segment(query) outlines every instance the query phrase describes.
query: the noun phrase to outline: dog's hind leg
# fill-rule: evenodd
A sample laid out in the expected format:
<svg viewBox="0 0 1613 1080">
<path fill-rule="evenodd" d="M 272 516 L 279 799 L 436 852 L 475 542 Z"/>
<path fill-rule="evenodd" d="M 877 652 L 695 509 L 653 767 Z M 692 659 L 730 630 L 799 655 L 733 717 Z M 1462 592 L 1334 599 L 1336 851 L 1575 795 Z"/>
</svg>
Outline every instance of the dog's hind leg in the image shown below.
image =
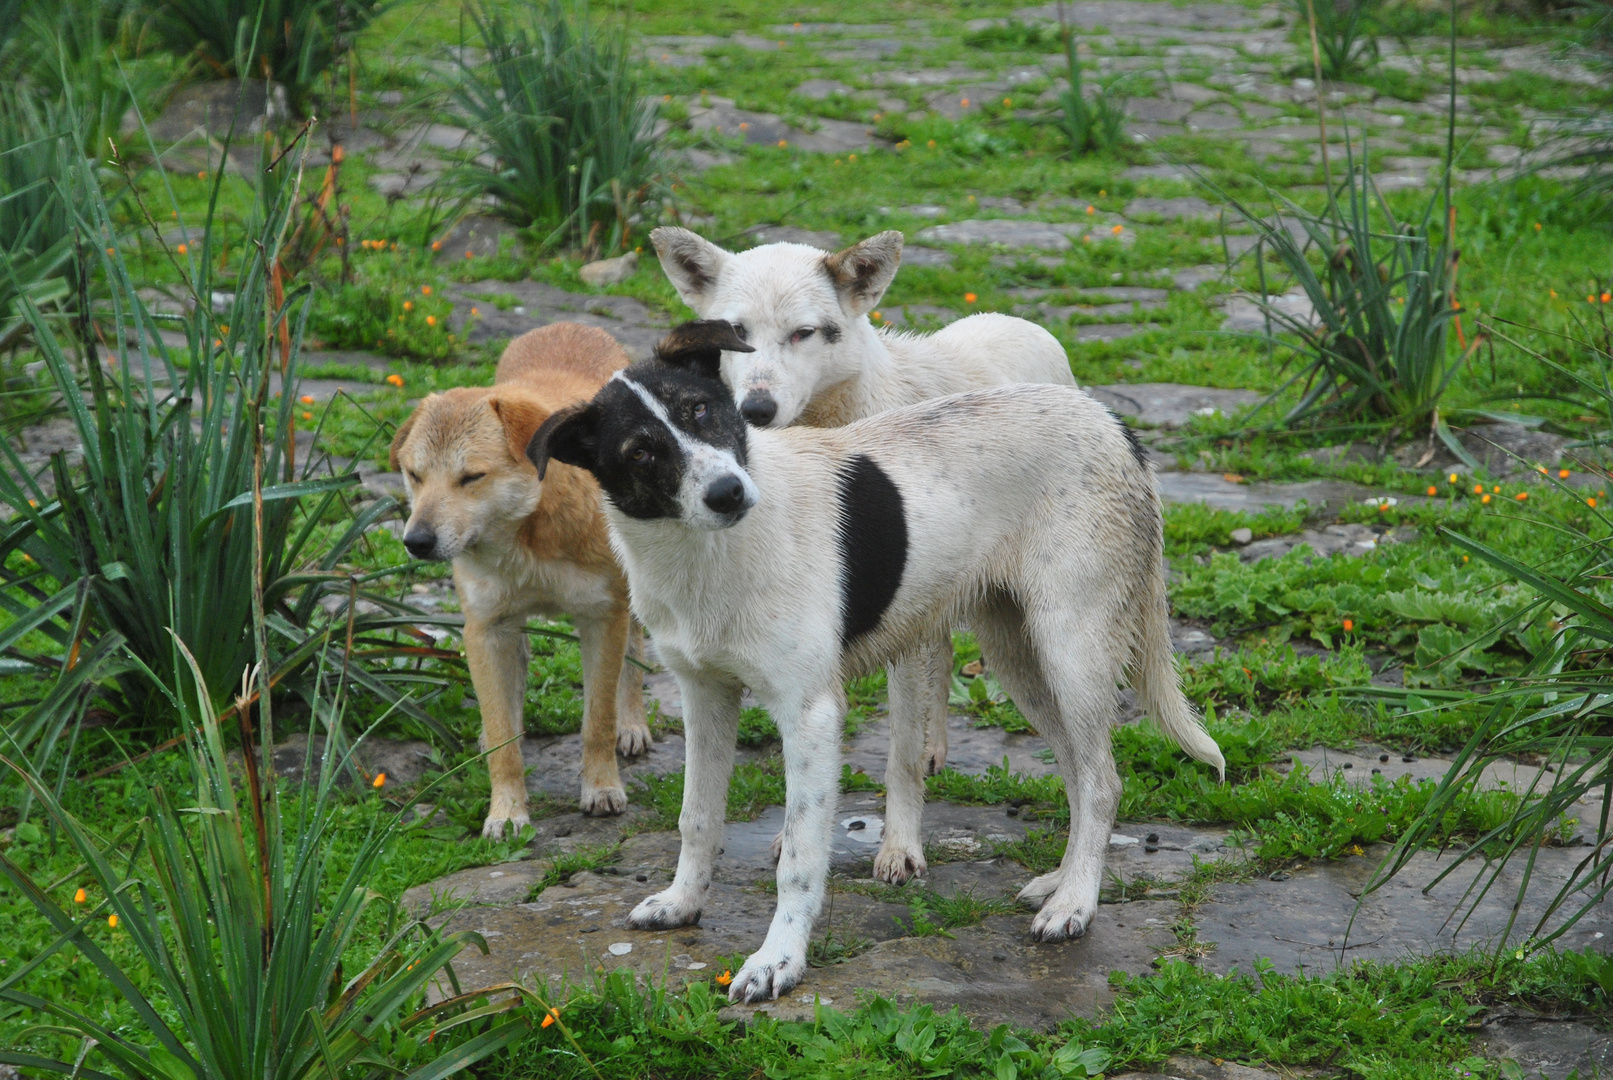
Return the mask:
<svg viewBox="0 0 1613 1080">
<path fill-rule="evenodd" d="M 938 725 L 942 734 L 942 757 L 945 753 L 946 698 L 936 693 L 950 673 L 952 651 L 949 635 L 938 641 L 925 641 L 918 649 L 888 666 L 890 742 L 886 773 L 886 820 L 882 845 L 874 861 L 874 878 L 897 886 L 927 870 L 922 843 L 922 816 L 925 793 L 923 777 L 929 756 L 927 732 Z"/>
<path fill-rule="evenodd" d="M 628 641 L 629 613 L 624 603 L 603 617 L 574 616 L 581 647 L 584 688 L 583 744 L 580 807 L 584 815 L 605 816 L 620 814 L 628 804 L 616 762 L 619 687 Z"/>
<path fill-rule="evenodd" d="M 616 748 L 623 756 L 634 757 L 649 751 L 653 742 L 646 718 L 643 671 L 632 662 L 623 663 L 617 698 L 616 727 Z M 631 619 L 627 644 L 627 659 L 643 662 L 645 658 L 644 629 L 637 619 Z"/>
<path fill-rule="evenodd" d="M 951 684 L 954 655 L 950 633 L 942 630 L 931 644 L 924 658 L 931 680 L 927 687 L 919 688 L 923 696 L 925 742 L 923 750 L 922 767 L 925 775 L 933 775 L 945 770 L 948 753 L 947 710 Z"/>
<path fill-rule="evenodd" d="M 1096 911 L 1103 864 L 1120 796 L 1120 783 L 1113 759 L 1111 726 L 1115 709 L 1117 665 L 1110 661 L 1108 648 L 1082 627 L 1102 628 L 1104 620 L 1062 619 L 1055 613 L 1038 613 L 1043 625 L 1034 634 L 1019 603 L 1001 597 L 974 620 L 975 632 L 1000 682 L 1021 711 L 1051 745 L 1064 779 L 1071 810 L 1071 833 L 1059 870 L 1037 877 L 1020 892 L 1020 899 L 1041 909 L 1032 924 L 1032 935 L 1047 942 L 1082 936 Z"/>
<path fill-rule="evenodd" d="M 798 984 L 806 971 L 808 946 L 815 919 L 821 910 L 829 871 L 832 821 L 839 794 L 840 758 L 838 747 L 845 710 L 843 691 L 838 684 L 809 697 L 802 708 L 770 701 L 782 737 L 786 782 L 786 807 L 777 877 L 778 905 L 763 946 L 748 958 L 730 986 L 731 1001 L 749 1003 L 775 999 Z"/>
<path fill-rule="evenodd" d="M 669 928 L 698 922 L 724 835 L 727 795 L 736 749 L 741 686 L 737 682 L 709 675 L 675 672 L 683 705 L 686 746 L 685 789 L 679 823 L 681 846 L 677 869 L 670 887 L 641 901 L 628 916 L 628 925 L 637 929 Z"/>
<path fill-rule="evenodd" d="M 523 728 L 523 709 L 530 648 L 522 625 L 511 621 L 483 621 L 468 612 L 464 635 L 466 657 L 481 714 L 482 725 L 481 746 L 487 753 L 491 785 L 491 801 L 482 836 L 499 839 L 508 828 L 516 834 L 529 823 L 524 761 L 520 745 Z"/>
</svg>

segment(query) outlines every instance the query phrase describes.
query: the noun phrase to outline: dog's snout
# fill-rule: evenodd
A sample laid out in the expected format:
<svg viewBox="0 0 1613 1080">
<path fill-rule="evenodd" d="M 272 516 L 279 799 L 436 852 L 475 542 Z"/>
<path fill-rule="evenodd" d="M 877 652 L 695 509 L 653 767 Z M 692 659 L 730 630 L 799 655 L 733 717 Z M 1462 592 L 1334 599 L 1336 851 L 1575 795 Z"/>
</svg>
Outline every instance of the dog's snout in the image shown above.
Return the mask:
<svg viewBox="0 0 1613 1080">
<path fill-rule="evenodd" d="M 778 404 L 771 395 L 759 390 L 754 390 L 747 394 L 740 407 L 740 413 L 747 423 L 757 427 L 765 427 L 773 421 L 778 411 Z"/>
<path fill-rule="evenodd" d="M 426 525 L 416 524 L 409 528 L 403 538 L 404 546 L 415 559 L 433 559 L 437 543 L 437 537 L 433 529 Z"/>
<path fill-rule="evenodd" d="M 707 488 L 703 501 L 711 511 L 721 514 L 731 514 L 747 508 L 747 497 L 744 485 L 739 477 L 731 473 L 713 481 Z"/>
</svg>

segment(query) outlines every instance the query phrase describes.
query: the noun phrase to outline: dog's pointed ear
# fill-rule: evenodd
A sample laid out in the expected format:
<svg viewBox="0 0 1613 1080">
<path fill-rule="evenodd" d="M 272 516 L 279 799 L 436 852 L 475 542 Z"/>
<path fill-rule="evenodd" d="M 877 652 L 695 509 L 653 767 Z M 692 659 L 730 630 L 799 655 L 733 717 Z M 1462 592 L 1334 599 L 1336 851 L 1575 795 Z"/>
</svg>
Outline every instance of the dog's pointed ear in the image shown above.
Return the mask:
<svg viewBox="0 0 1613 1080">
<path fill-rule="evenodd" d="M 740 337 L 732 324 L 722 320 L 702 320 L 687 322 L 676 327 L 655 347 L 655 359 L 667 365 L 692 371 L 714 380 L 720 380 L 720 361 L 722 351 L 751 352 L 756 350 Z"/>
<path fill-rule="evenodd" d="M 540 481 L 544 478 L 550 459 L 593 472 L 597 444 L 597 411 L 588 404 L 577 404 L 557 410 L 538 427 L 525 448 L 525 455 L 537 469 Z"/>
<path fill-rule="evenodd" d="M 400 470 L 400 452 L 408 437 L 414 425 L 419 414 L 419 408 L 397 428 L 389 449 L 388 461 L 390 470 L 396 472 Z"/>
<path fill-rule="evenodd" d="M 549 416 L 548 411 L 536 403 L 518 396 L 506 397 L 493 396 L 487 401 L 502 425 L 510 455 L 517 461 L 525 459 L 528 448 L 536 431 Z"/>
<path fill-rule="evenodd" d="M 843 307 L 854 316 L 864 315 L 876 305 L 892 281 L 899 266 L 903 242 L 903 233 L 890 229 L 825 258 L 824 265 L 840 297 Z"/>
<path fill-rule="evenodd" d="M 707 241 L 689 230 L 678 227 L 663 226 L 653 230 L 650 236 L 664 271 L 684 302 L 697 313 L 702 314 L 721 270 L 732 257 L 731 253 Z"/>
</svg>

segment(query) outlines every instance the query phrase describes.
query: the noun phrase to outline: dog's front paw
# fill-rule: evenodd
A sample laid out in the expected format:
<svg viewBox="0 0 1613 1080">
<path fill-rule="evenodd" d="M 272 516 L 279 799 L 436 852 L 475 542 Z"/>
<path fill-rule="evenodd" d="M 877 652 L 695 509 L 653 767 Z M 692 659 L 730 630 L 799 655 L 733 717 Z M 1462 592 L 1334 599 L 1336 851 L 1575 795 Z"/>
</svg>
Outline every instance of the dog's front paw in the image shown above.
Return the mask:
<svg viewBox="0 0 1613 1080">
<path fill-rule="evenodd" d="M 584 786 L 579 802 L 582 813 L 587 816 L 615 816 L 624 812 L 627 805 L 627 797 L 624 789 L 618 786 L 602 787 L 588 787 Z"/>
<path fill-rule="evenodd" d="M 647 726 L 641 724 L 637 726 L 622 726 L 619 721 L 617 744 L 617 752 L 626 757 L 635 757 L 648 752 L 653 744 L 652 736 Z"/>
<path fill-rule="evenodd" d="M 697 923 L 701 915 L 702 907 L 698 901 L 680 893 L 675 889 L 669 889 L 646 898 L 627 917 L 628 926 L 635 929 L 669 929 Z"/>
<path fill-rule="evenodd" d="M 928 867 L 921 850 L 905 848 L 887 844 L 882 846 L 873 862 L 873 876 L 878 880 L 893 885 L 901 885 L 913 877 L 922 876 Z"/>
<path fill-rule="evenodd" d="M 529 816 L 523 812 L 492 813 L 485 821 L 481 836 L 486 839 L 498 840 L 503 838 L 507 829 L 512 836 L 518 836 L 530 823 Z"/>
<path fill-rule="evenodd" d="M 734 977 L 729 989 L 729 998 L 733 1003 L 752 1004 L 776 999 L 798 985 L 805 973 L 805 957 L 786 954 L 773 963 L 759 961 L 760 953 L 749 959 Z"/>
<path fill-rule="evenodd" d="M 1061 876 L 1058 871 L 1038 876 L 1023 887 L 1017 895 L 1017 900 L 1035 910 L 1040 909 L 1057 888 Z"/>
<path fill-rule="evenodd" d="M 1033 920 L 1031 932 L 1034 940 L 1045 942 L 1056 942 L 1083 937 L 1093 916 L 1091 909 L 1081 906 L 1067 907 L 1061 904 L 1047 903 Z"/>
</svg>

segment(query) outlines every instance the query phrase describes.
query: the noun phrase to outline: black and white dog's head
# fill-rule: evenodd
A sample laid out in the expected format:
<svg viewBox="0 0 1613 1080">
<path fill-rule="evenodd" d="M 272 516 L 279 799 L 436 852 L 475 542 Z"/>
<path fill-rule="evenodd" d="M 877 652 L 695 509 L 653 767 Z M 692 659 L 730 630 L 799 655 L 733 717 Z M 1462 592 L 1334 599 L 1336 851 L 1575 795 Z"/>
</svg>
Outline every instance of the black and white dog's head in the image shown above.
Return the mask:
<svg viewBox="0 0 1613 1080">
<path fill-rule="evenodd" d="M 534 433 L 526 452 L 542 478 L 550 459 L 585 469 L 595 476 L 612 505 L 624 515 L 641 520 L 674 519 L 695 527 L 715 530 L 735 525 L 757 501 L 757 487 L 746 471 L 746 426 L 730 393 L 717 376 L 722 351 L 750 351 L 728 322 L 704 321 L 677 326 L 657 348 L 655 360 L 620 370 L 588 404 L 558 410 Z"/>
</svg>

